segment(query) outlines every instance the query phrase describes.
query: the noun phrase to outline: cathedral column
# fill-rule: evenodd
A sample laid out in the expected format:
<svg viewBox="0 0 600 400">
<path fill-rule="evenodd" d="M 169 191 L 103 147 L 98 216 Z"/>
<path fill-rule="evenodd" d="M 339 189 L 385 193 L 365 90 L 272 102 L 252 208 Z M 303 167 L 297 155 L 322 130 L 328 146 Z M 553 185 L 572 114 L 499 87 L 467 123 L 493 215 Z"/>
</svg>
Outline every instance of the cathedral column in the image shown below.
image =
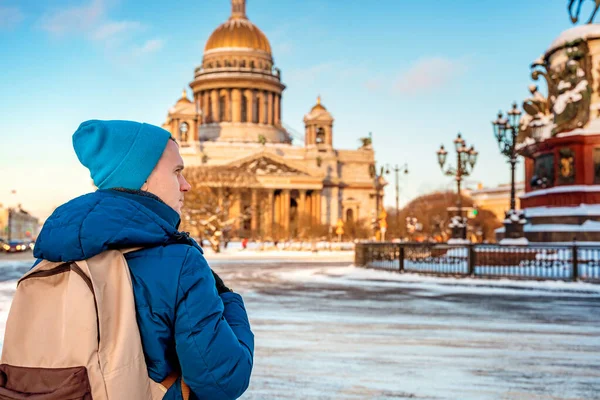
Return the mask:
<svg viewBox="0 0 600 400">
<path fill-rule="evenodd" d="M 266 124 L 266 117 L 265 119 L 266 113 L 266 96 L 264 91 L 260 91 L 258 96 L 259 108 L 259 123 L 262 124 Z"/>
<path fill-rule="evenodd" d="M 318 225 L 322 224 L 322 195 L 320 190 L 317 194 L 317 218 L 317 223 Z"/>
<path fill-rule="evenodd" d="M 203 102 L 202 100 L 203 106 L 203 110 L 202 108 L 203 114 L 203 122 L 205 123 L 209 123 L 211 119 L 209 104 L 210 104 L 209 93 L 208 91 L 204 91 L 202 92 Z"/>
<path fill-rule="evenodd" d="M 319 191 L 315 191 L 313 192 L 314 200 L 314 212 L 313 216 L 315 220 L 316 225 L 320 225 L 322 223 L 321 220 L 321 192 Z"/>
<path fill-rule="evenodd" d="M 281 126 L 280 106 L 280 95 L 276 94 L 274 100 L 275 100 L 274 111 L 275 115 L 274 120 L 275 125 L 279 126 L 280 124 Z"/>
<path fill-rule="evenodd" d="M 314 139 L 314 125 L 312 125 L 308 127 L 306 141 L 307 144 L 314 144 L 315 140 Z"/>
<path fill-rule="evenodd" d="M 227 91 L 226 89 L 226 105 L 225 118 L 226 122 L 231 122 L 232 120 L 232 91 L 228 89 Z"/>
<path fill-rule="evenodd" d="M 278 193 L 280 194 L 274 196 L 274 208 L 273 212 L 274 212 L 273 218 L 274 226 L 274 230 L 273 234 L 277 236 L 279 239 L 279 234 L 281 230 L 280 225 L 282 220 L 281 217 L 281 193 Z"/>
<path fill-rule="evenodd" d="M 306 222 L 306 190 L 299 190 L 298 209 L 298 219 L 297 217 L 299 231 L 304 228 L 304 226 Z"/>
<path fill-rule="evenodd" d="M 282 192 L 282 217 L 283 233 L 285 238 L 289 237 L 290 231 L 290 190 L 285 188 Z"/>
<path fill-rule="evenodd" d="M 229 216 L 236 219 L 234 223 L 234 229 L 239 230 L 241 229 L 240 219 L 238 218 L 241 214 L 242 209 L 241 204 L 241 193 L 237 190 L 232 194 L 233 198 L 233 206 L 231 207 L 232 211 Z"/>
<path fill-rule="evenodd" d="M 241 122 L 241 90 L 239 89 L 233 89 L 232 92 L 232 122 L 237 123 Z"/>
<path fill-rule="evenodd" d="M 310 216 L 311 224 L 312 226 L 316 225 L 316 191 L 313 190 L 310 197 Z"/>
<path fill-rule="evenodd" d="M 266 236 L 273 238 L 273 231 L 274 217 L 273 212 L 275 204 L 274 193 L 274 189 L 269 189 L 268 191 L 266 209 L 265 215 L 266 215 L 265 232 Z"/>
<path fill-rule="evenodd" d="M 200 110 L 201 113 L 199 123 L 202 124 L 204 123 L 203 106 L 203 99 L 202 92 L 198 92 L 196 96 L 196 110 Z"/>
<path fill-rule="evenodd" d="M 251 225 L 251 234 L 255 239 L 258 235 L 258 219 L 259 215 L 258 204 L 258 196 L 257 189 L 252 188 L 251 191 L 251 210 L 252 214 Z"/>
<path fill-rule="evenodd" d="M 267 122 L 270 126 L 274 124 L 274 108 L 273 110 L 274 105 L 274 101 L 273 96 L 274 96 L 273 92 L 268 92 L 268 98 L 267 96 L 268 101 L 267 110 Z"/>
<path fill-rule="evenodd" d="M 250 90 L 245 90 L 243 95 L 246 99 L 246 122 L 250 123 L 252 121 L 253 99 L 253 92 Z"/>
<path fill-rule="evenodd" d="M 223 191 L 224 193 L 223 187 L 218 187 L 217 190 L 217 203 L 219 210 L 222 210 L 223 206 Z"/>
<path fill-rule="evenodd" d="M 212 116 L 212 122 L 220 122 L 219 119 L 219 94 L 217 90 L 212 90 L 210 91 L 211 99 L 212 113 L 211 118 Z"/>
</svg>

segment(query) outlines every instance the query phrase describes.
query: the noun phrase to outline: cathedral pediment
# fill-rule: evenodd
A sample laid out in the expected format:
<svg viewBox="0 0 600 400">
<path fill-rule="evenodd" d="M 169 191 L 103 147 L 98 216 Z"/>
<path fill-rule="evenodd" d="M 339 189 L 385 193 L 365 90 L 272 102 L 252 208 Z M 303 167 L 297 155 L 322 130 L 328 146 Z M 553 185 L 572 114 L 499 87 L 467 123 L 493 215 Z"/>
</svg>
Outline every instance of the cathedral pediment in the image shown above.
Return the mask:
<svg viewBox="0 0 600 400">
<path fill-rule="evenodd" d="M 319 176 L 318 172 L 312 171 L 308 168 L 295 162 L 290 162 L 290 161 L 278 156 L 261 152 L 260 154 L 251 156 L 240 160 L 236 160 L 228 165 L 231 166 L 256 176 L 301 176 L 310 177 Z"/>
</svg>

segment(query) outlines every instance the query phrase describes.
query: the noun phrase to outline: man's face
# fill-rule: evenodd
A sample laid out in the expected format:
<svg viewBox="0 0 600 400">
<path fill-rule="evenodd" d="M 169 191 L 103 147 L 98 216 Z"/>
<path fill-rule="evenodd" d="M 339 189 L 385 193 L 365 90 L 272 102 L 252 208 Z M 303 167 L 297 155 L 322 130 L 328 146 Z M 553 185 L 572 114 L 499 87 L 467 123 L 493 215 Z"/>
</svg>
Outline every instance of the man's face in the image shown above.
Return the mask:
<svg viewBox="0 0 600 400">
<path fill-rule="evenodd" d="M 184 167 L 182 158 L 179 152 L 179 147 L 173 140 L 169 140 L 165 149 L 157 164 L 146 182 L 141 189 L 157 196 L 180 215 L 184 199 L 184 193 L 190 190 L 191 187 L 182 174 Z"/>
</svg>

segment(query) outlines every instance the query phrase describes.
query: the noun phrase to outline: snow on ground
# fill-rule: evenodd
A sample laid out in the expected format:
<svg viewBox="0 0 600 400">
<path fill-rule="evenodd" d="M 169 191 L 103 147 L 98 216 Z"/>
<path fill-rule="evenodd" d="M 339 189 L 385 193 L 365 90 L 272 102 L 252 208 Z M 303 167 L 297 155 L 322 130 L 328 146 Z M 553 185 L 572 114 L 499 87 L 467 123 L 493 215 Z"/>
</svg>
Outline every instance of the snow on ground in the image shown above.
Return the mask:
<svg viewBox="0 0 600 400">
<path fill-rule="evenodd" d="M 425 288 L 439 292 L 480 293 L 478 294 L 494 293 L 519 294 L 535 296 L 558 296 L 562 295 L 571 296 L 600 296 L 600 285 L 590 283 L 557 281 L 534 281 L 502 279 L 495 279 L 440 277 L 426 276 L 408 273 L 400 273 L 374 269 L 361 268 L 351 265 L 343 268 L 335 267 L 318 267 L 307 269 L 284 271 L 280 273 L 281 279 L 288 280 L 319 283 L 335 283 L 353 286 L 381 286 L 401 288 L 406 286 Z"/>
<path fill-rule="evenodd" d="M 308 251 L 263 251 L 251 250 L 229 251 L 219 253 L 215 253 L 210 250 L 205 248 L 205 256 L 209 263 L 216 262 L 220 262 L 246 260 L 253 262 L 259 262 L 269 260 L 298 260 L 316 262 L 328 262 L 333 260 L 337 261 L 342 260 L 350 262 L 354 259 L 354 251 L 319 251 L 315 253 Z"/>
<path fill-rule="evenodd" d="M 264 286 L 244 295 L 257 343 L 254 378 L 245 399 L 467 399 L 481 400 L 494 399 L 594 399 L 600 389 L 600 339 L 600 322 L 597 311 L 600 304 L 600 291 L 596 286 L 578 283 L 493 281 L 428 277 L 365 269 L 344 265 L 292 265 L 260 270 Z M 227 268 L 221 272 L 228 279 Z"/>
<path fill-rule="evenodd" d="M 232 252 L 228 254 L 206 257 L 226 283 L 243 295 L 255 337 L 255 361 L 250 387 L 242 400 L 322 399 L 351 400 L 375 399 L 380 400 L 416 399 L 454 400 L 537 399 L 560 400 L 595 399 L 600 391 L 600 286 L 582 283 L 440 278 L 351 267 L 351 258 L 340 253 L 337 262 L 333 254 L 326 262 L 313 262 L 304 254 L 294 258 L 290 252 L 279 255 L 259 254 L 254 258 Z M 15 288 L 16 276 L 29 268 L 31 260 L 0 260 L 0 294 L 0 318 L 5 318 Z"/>
</svg>

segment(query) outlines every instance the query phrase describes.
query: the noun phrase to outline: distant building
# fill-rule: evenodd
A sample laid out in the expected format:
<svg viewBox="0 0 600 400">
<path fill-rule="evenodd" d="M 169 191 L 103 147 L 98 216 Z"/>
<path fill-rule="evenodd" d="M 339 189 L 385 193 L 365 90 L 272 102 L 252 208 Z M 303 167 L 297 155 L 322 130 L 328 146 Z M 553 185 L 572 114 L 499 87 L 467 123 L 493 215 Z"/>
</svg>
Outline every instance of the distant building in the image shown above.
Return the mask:
<svg viewBox="0 0 600 400">
<path fill-rule="evenodd" d="M 207 182 L 205 186 L 219 190 L 219 205 L 225 196 L 234 198 L 228 217 L 236 220 L 234 230 L 239 236 L 255 238 L 297 237 L 304 226 L 324 226 L 334 229 L 338 220 L 352 223 L 375 215 L 383 202 L 383 182 L 376 177 L 375 155 L 370 138 L 361 138 L 363 145 L 356 149 L 338 149 L 333 147 L 334 118 L 318 98 L 316 103 L 304 117 L 304 146 L 292 144 L 291 131 L 284 126 L 281 113 L 284 88 L 281 72 L 274 64 L 272 49 L 266 35 L 246 17 L 246 0 L 231 0 L 231 16 L 213 32 L 206 42 L 202 64 L 195 68 L 194 79 L 190 84 L 194 99 L 189 99 L 186 91 L 169 111 L 163 127 L 179 141 L 186 168 L 221 167 L 247 172 L 256 177 L 253 182 L 241 187 L 216 188 L 222 184 Z M 240 218 L 243 210 L 252 210 L 250 217 L 243 222 Z"/>
<path fill-rule="evenodd" d="M 478 189 L 467 191 L 467 194 L 473 199 L 475 207 L 488 210 L 495 214 L 497 218 L 502 222 L 505 218 L 505 212 L 510 208 L 510 200 L 511 188 L 510 184 L 504 184 L 489 188 L 484 186 L 480 183 L 477 188 Z M 520 196 L 525 193 L 525 186 L 524 182 L 518 182 L 515 187 L 516 191 L 516 208 L 520 209 Z"/>
<path fill-rule="evenodd" d="M 39 220 L 20 207 L 16 208 L 8 208 L 0 204 L 0 237 L 3 241 L 16 240 L 33 240 L 36 238 L 39 231 Z"/>
</svg>

